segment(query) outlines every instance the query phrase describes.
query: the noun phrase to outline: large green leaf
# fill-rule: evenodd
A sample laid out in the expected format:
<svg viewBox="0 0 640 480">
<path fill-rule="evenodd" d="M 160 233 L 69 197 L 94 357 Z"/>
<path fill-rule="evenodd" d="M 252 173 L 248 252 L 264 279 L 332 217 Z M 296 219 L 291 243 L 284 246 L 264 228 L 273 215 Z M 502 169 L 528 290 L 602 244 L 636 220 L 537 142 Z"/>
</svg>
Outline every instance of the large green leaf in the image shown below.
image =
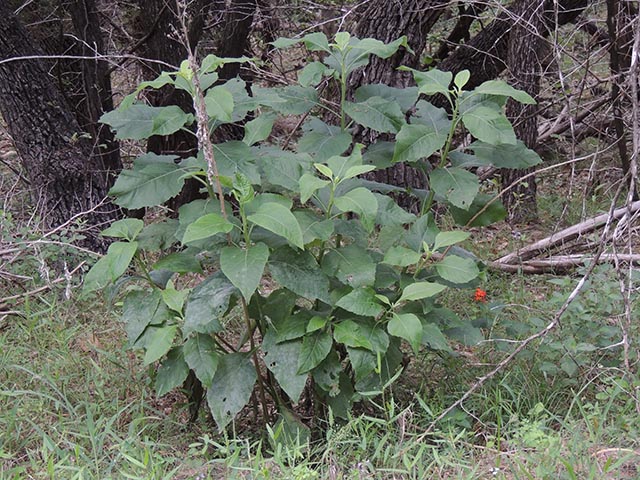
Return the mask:
<svg viewBox="0 0 640 480">
<path fill-rule="evenodd" d="M 249 301 L 251 297 L 259 285 L 267 261 L 269 256 L 269 249 L 264 243 L 258 243 L 248 248 L 242 248 L 234 246 L 229 246 L 222 249 L 220 256 L 220 266 L 222 271 L 227 277 L 241 292 L 245 300 Z"/>
<path fill-rule="evenodd" d="M 423 325 L 422 343 L 426 345 L 433 350 L 437 350 L 449 352 L 453 352 L 447 340 L 439 328 L 434 324 L 425 322 Z"/>
<path fill-rule="evenodd" d="M 317 331 L 307 335 L 303 339 L 302 346 L 298 360 L 297 369 L 297 374 L 303 374 L 311 370 L 321 363 L 327 356 L 330 352 L 332 347 L 333 341 L 332 337 L 327 333 L 323 331 Z"/>
<path fill-rule="evenodd" d="M 372 286 L 375 281 L 376 265 L 365 249 L 356 245 L 349 245 L 342 248 L 330 250 L 324 257 L 322 263 L 322 268 L 325 273 L 335 277 L 342 282 L 355 288 L 365 286 Z"/>
<path fill-rule="evenodd" d="M 210 118 L 223 122 L 232 122 L 232 113 L 234 109 L 234 100 L 230 91 L 223 86 L 219 85 L 208 90 L 205 96 L 206 111 Z"/>
<path fill-rule="evenodd" d="M 114 282 L 127 270 L 131 261 L 137 250 L 138 242 L 114 242 L 109 247 L 106 255 L 98 260 L 84 278 L 84 282 L 83 291 L 89 292 L 101 289 Z"/>
<path fill-rule="evenodd" d="M 146 251 L 156 251 L 169 249 L 175 241 L 175 234 L 179 224 L 177 220 L 173 219 L 165 219 L 158 222 L 147 225 L 137 237 L 139 248 Z"/>
<path fill-rule="evenodd" d="M 355 380 L 358 381 L 364 378 L 373 372 L 374 372 L 377 367 L 377 355 L 366 349 L 348 347 L 347 350 L 350 363 L 355 375 Z"/>
<path fill-rule="evenodd" d="M 433 250 L 436 251 L 441 248 L 447 247 L 461 242 L 467 239 L 470 235 L 470 233 L 461 231 L 444 231 L 446 232 L 441 232 L 436 236 L 435 241 L 433 246 Z"/>
<path fill-rule="evenodd" d="M 257 158 L 253 149 L 241 141 L 229 141 L 227 142 L 213 145 L 218 170 L 220 175 L 232 178 L 238 173 L 244 175 L 252 184 L 257 185 L 261 182 L 259 169 L 257 165 Z"/>
<path fill-rule="evenodd" d="M 417 87 L 396 88 L 383 84 L 377 83 L 379 84 L 369 84 L 363 85 L 357 89 L 354 96 L 357 102 L 364 102 L 373 97 L 381 97 L 384 99 L 391 101 L 396 101 L 399 105 L 402 112 L 406 112 L 413 108 L 418 98 L 419 93 Z"/>
<path fill-rule="evenodd" d="M 273 112 L 268 112 L 262 114 L 245 124 L 245 134 L 243 140 L 243 142 L 250 146 L 267 139 L 271 133 L 276 116 Z"/>
<path fill-rule="evenodd" d="M 405 234 L 404 240 L 410 248 L 417 252 L 422 253 L 423 249 L 423 241 L 430 245 L 434 243 L 436 235 L 440 233 L 432 213 L 430 212 L 418 218 L 411 226 L 408 233 Z"/>
<path fill-rule="evenodd" d="M 298 73 L 298 82 L 302 87 L 317 86 L 321 82 L 326 72 L 330 70 L 321 62 L 315 61 L 306 64 L 304 68 Z"/>
<path fill-rule="evenodd" d="M 505 144 L 511 144 L 515 145 L 517 140 L 512 125 L 502 112 L 497 112 L 495 109 L 480 105 L 465 112 L 462 116 L 462 120 L 465 126 L 474 137 L 482 141 L 492 145 Z"/>
<path fill-rule="evenodd" d="M 372 232 L 375 222 L 378 206 L 376 196 L 367 189 L 362 187 L 358 187 L 335 199 L 335 205 L 341 212 L 352 212 L 359 215 L 361 222 L 368 232 Z"/>
<path fill-rule="evenodd" d="M 394 313 L 387 326 L 388 330 L 390 334 L 407 340 L 412 347 L 415 353 L 418 355 L 423 334 L 423 328 L 422 324 L 417 316 L 411 313 L 401 314 L 396 314 Z"/>
<path fill-rule="evenodd" d="M 305 298 L 312 300 L 319 299 L 326 303 L 330 303 L 328 290 L 329 290 L 329 280 L 322 271 L 311 253 L 304 251 L 295 251 L 288 247 L 282 247 L 272 253 L 269 260 L 269 270 L 274 280 L 280 285 Z"/>
<path fill-rule="evenodd" d="M 342 366 L 336 350 L 332 350 L 326 358 L 312 371 L 312 375 L 317 387 L 331 394 L 336 394 L 339 390 L 339 378 L 342 371 Z"/>
<path fill-rule="evenodd" d="M 525 104 L 535 104 L 536 102 L 529 94 L 521 90 L 517 90 L 502 80 L 491 80 L 483 83 L 479 86 L 475 88 L 474 93 L 502 96 L 510 97 L 519 102 Z"/>
<path fill-rule="evenodd" d="M 341 298 L 336 302 L 336 306 L 358 315 L 377 317 L 382 314 L 384 310 L 376 298 L 376 292 L 371 288 L 365 287 L 356 289 Z"/>
<path fill-rule="evenodd" d="M 334 225 L 332 221 L 319 216 L 309 211 L 295 211 L 294 214 L 299 223 L 303 233 L 303 238 L 305 246 L 315 240 L 326 241 L 330 239 L 334 229 Z"/>
<path fill-rule="evenodd" d="M 493 145 L 478 141 L 472 143 L 469 147 L 479 159 L 493 165 L 498 168 L 503 168 L 522 169 L 537 165 L 542 161 L 536 152 L 527 148 L 523 141 L 517 140 L 515 144 L 507 144 Z"/>
<path fill-rule="evenodd" d="M 396 162 L 414 162 L 420 159 L 428 157 L 440 149 L 445 143 L 447 139 L 447 135 L 439 131 L 435 130 L 430 126 L 420 124 L 408 125 L 403 126 L 397 135 L 393 161 Z"/>
<path fill-rule="evenodd" d="M 194 254 L 187 252 L 177 252 L 168 255 L 162 258 L 153 265 L 154 270 L 167 270 L 178 273 L 201 273 L 202 269 L 201 264 Z"/>
<path fill-rule="evenodd" d="M 233 224 L 220 215 L 215 213 L 204 215 L 194 222 L 188 225 L 182 239 L 182 243 L 185 244 L 210 237 L 219 233 L 229 233 L 233 228 Z"/>
<path fill-rule="evenodd" d="M 133 169 L 126 169 L 121 172 L 108 194 L 116 197 L 115 204 L 128 209 L 135 209 L 159 205 L 180 193 L 185 181 L 183 177 L 186 171 L 173 161 L 178 157 L 163 155 L 156 155 L 151 152 L 135 159 Z"/>
<path fill-rule="evenodd" d="M 135 290 L 128 293 L 123 302 L 123 311 L 122 318 L 131 348 L 136 345 L 146 328 L 151 325 L 161 325 L 171 319 L 173 315 L 163 301 L 160 291 L 157 288 L 150 291 L 144 290 Z"/>
<path fill-rule="evenodd" d="M 309 170 L 312 160 L 311 156 L 305 153 L 297 153 L 286 151 L 271 147 L 267 147 L 261 146 L 258 151 L 259 161 L 259 165 L 263 176 L 269 184 L 283 187 L 293 192 L 300 192 L 299 181 L 305 172 Z"/>
<path fill-rule="evenodd" d="M 495 195 L 490 195 L 481 193 L 476 196 L 468 210 L 465 210 L 454 207 L 450 209 L 453 218 L 458 225 L 467 225 L 471 219 L 482 210 L 484 210 L 468 226 L 472 227 L 481 226 L 486 226 L 504 220 L 507 214 L 506 210 L 500 200 L 495 198 Z"/>
<path fill-rule="evenodd" d="M 408 212 L 396 204 L 396 203 L 390 196 L 377 193 L 373 193 L 377 200 L 378 208 L 376 219 L 376 224 L 383 226 L 395 226 L 404 225 L 413 222 L 417 217 L 413 214 Z"/>
<path fill-rule="evenodd" d="M 142 220 L 134 218 L 124 218 L 126 219 L 119 220 L 113 223 L 106 229 L 101 232 L 102 236 L 121 238 L 131 241 L 135 240 L 144 227 L 144 223 Z"/>
<path fill-rule="evenodd" d="M 370 341 L 361 331 L 358 324 L 352 320 L 345 320 L 334 325 L 334 339 L 339 343 L 351 348 L 364 348 L 368 350 L 373 350 L 373 347 Z"/>
<path fill-rule="evenodd" d="M 398 302 L 405 301 L 413 301 L 432 297 L 446 289 L 446 286 L 437 283 L 427 282 L 416 282 L 405 287 L 401 296 Z"/>
<path fill-rule="evenodd" d="M 218 367 L 219 359 L 219 355 L 216 349 L 216 343 L 210 335 L 198 333 L 190 338 L 183 346 L 184 357 L 188 365 L 195 373 L 198 378 L 206 388 L 211 387 L 212 381 Z"/>
<path fill-rule="evenodd" d="M 303 236 L 299 223 L 289 209 L 277 203 L 270 202 L 261 205 L 256 212 L 247 217 L 249 221 L 287 239 L 293 245 L 301 249 L 304 248 Z"/>
<path fill-rule="evenodd" d="M 400 246 L 392 246 L 385 254 L 383 261 L 383 263 L 396 266 L 405 267 L 417 264 L 421 257 L 421 254 L 407 248 Z"/>
<path fill-rule="evenodd" d="M 318 104 L 318 94 L 314 87 L 305 87 L 292 85 L 279 88 L 267 88 L 255 87 L 252 89 L 255 96 L 261 104 L 272 108 L 283 115 L 301 115 L 306 113 Z"/>
<path fill-rule="evenodd" d="M 464 258 L 453 255 L 448 255 L 435 265 L 437 271 L 439 276 L 448 281 L 453 283 L 460 284 L 468 283 L 474 279 L 479 275 L 479 270 L 475 261 L 469 258 Z"/>
<path fill-rule="evenodd" d="M 397 102 L 388 100 L 380 97 L 371 97 L 363 102 L 355 103 L 349 102 L 345 102 L 344 107 L 344 112 L 356 122 L 361 125 L 379 132 L 388 133 L 397 133 L 405 122 L 404 116 Z"/>
<path fill-rule="evenodd" d="M 448 97 L 449 95 L 449 88 L 453 78 L 453 74 L 449 72 L 432 69 L 425 72 L 418 71 L 410 68 L 401 67 L 400 70 L 412 71 L 420 93 L 430 96 L 440 93 Z"/>
<path fill-rule="evenodd" d="M 116 131 L 116 138 L 121 139 L 143 140 L 148 138 L 153 135 L 169 135 L 181 129 L 184 125 L 193 121 L 193 115 L 184 113 L 178 106 L 153 107 L 142 104 L 134 104 L 125 109 L 119 109 L 106 113 L 101 117 L 100 122 L 108 125 Z"/>
<path fill-rule="evenodd" d="M 268 369 L 272 372 L 278 383 L 284 390 L 294 403 L 297 403 L 306 384 L 308 373 L 299 374 L 297 368 L 302 349 L 302 340 L 297 340 L 277 343 L 276 340 L 277 335 L 273 329 L 269 329 L 264 336 L 261 348 L 264 354 L 264 362 Z"/>
<path fill-rule="evenodd" d="M 219 363 L 210 388 L 207 391 L 207 402 L 219 430 L 223 429 L 242 409 L 248 402 L 251 396 L 257 376 L 254 366 L 246 355 L 241 353 L 231 353 L 220 357 Z"/>
<path fill-rule="evenodd" d="M 183 334 L 187 335 L 193 332 L 208 333 L 218 332 L 223 330 L 220 320 L 223 315 L 227 312 L 231 296 L 235 294 L 237 290 L 221 272 L 217 272 L 206 279 L 191 291 L 185 311 L 185 323 L 183 329 Z"/>
<path fill-rule="evenodd" d="M 479 190 L 479 181 L 477 176 L 463 169 L 452 167 L 449 168 L 437 168 L 432 171 L 429 177 L 430 186 L 436 194 L 440 196 L 451 204 L 459 208 L 464 209 L 468 209 Z"/>
<path fill-rule="evenodd" d="M 309 173 L 306 173 L 300 177 L 299 182 L 300 200 L 303 204 L 307 202 L 314 194 L 318 190 L 330 184 L 330 181 L 321 179 Z"/>
<path fill-rule="evenodd" d="M 183 384 L 188 375 L 189 368 L 183 357 L 182 347 L 175 347 L 168 352 L 167 357 L 162 363 L 158 369 L 155 382 L 156 395 L 160 397 L 177 387 Z"/>
<path fill-rule="evenodd" d="M 156 329 L 145 344 L 146 350 L 144 358 L 144 364 L 147 365 L 156 361 L 166 354 L 171 348 L 178 329 L 178 325 L 166 325 Z"/>
<path fill-rule="evenodd" d="M 317 118 L 313 118 L 303 126 L 304 135 L 298 141 L 298 147 L 301 152 L 306 152 L 314 156 L 316 162 L 324 162 L 330 157 L 344 153 L 350 146 L 352 142 L 352 136 L 347 132 L 342 132 L 339 127 L 328 125 Z"/>
</svg>

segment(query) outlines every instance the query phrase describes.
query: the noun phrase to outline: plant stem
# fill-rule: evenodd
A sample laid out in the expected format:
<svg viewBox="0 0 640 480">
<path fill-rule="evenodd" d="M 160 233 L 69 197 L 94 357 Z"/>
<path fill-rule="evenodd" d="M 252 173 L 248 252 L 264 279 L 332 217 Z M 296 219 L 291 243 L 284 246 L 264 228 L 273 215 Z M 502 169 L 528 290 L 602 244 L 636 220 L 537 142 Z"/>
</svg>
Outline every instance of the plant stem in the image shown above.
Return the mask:
<svg viewBox="0 0 640 480">
<path fill-rule="evenodd" d="M 450 151 L 454 136 L 459 120 L 459 103 L 456 92 L 456 100 L 453 106 L 453 110 L 450 129 L 447 139 L 443 148 L 441 151 L 441 158 L 436 168 L 443 168 L 445 165 Z M 423 215 L 430 210 L 433 204 L 435 193 L 433 187 L 429 184 L 429 194 L 421 210 L 421 215 Z"/>
<path fill-rule="evenodd" d="M 250 345 L 257 377 L 258 388 L 263 411 L 263 419 L 265 427 L 271 420 L 269 415 L 265 392 L 265 388 L 263 382 L 263 378 L 260 372 L 260 366 L 253 336 L 251 321 L 246 300 L 242 296 L 241 301 L 243 311 L 243 315 L 249 334 Z"/>
</svg>

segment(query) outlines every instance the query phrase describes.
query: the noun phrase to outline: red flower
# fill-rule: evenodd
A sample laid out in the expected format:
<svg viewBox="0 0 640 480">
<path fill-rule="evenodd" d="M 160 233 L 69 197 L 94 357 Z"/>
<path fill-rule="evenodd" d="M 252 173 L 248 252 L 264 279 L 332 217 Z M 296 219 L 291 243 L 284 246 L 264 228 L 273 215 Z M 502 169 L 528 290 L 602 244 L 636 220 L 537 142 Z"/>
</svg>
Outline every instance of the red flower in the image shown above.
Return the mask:
<svg viewBox="0 0 640 480">
<path fill-rule="evenodd" d="M 479 302 L 483 302 L 483 303 L 487 302 L 487 292 L 480 288 L 475 289 L 474 301 Z"/>
</svg>

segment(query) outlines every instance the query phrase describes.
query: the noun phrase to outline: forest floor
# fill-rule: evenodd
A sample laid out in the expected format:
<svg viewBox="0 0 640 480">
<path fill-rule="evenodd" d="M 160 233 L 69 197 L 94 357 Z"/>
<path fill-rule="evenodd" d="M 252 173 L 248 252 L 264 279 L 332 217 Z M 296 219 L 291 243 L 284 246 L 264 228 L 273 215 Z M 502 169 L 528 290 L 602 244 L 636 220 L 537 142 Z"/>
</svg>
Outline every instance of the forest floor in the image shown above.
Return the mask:
<svg viewBox="0 0 640 480">
<path fill-rule="evenodd" d="M 617 325 L 624 314 L 617 273 L 613 266 L 601 265 L 591 274 L 589 283 L 564 316 L 560 328 L 528 348 L 513 363 L 487 382 L 425 436 L 434 418 L 461 395 L 513 348 L 513 340 L 524 338 L 545 326 L 579 281 L 581 269 L 564 276 L 488 273 L 486 305 L 475 302 L 472 296 L 443 298 L 445 305 L 471 321 L 484 316 L 491 319 L 484 330 L 485 340 L 473 346 L 457 345 L 453 355 L 436 355 L 427 351 L 412 359 L 400 384 L 358 410 L 348 422 L 329 420 L 318 429 L 310 444 L 283 444 L 273 431 L 262 437 L 255 433 L 248 416 L 220 434 L 204 410 L 195 424 L 188 424 L 184 397 L 177 392 L 156 399 L 148 369 L 144 369 L 137 353 L 127 349 L 125 332 L 118 319 L 118 307 L 102 296 L 82 296 L 78 287 L 82 277 L 64 273 L 91 258 L 65 246 L 65 237 L 48 237 L 48 242 L 40 242 L 24 186 L 18 181 L 19 168 L 6 140 L 0 142 L 0 373 L 0 480 L 37 478 L 134 479 L 640 479 L 640 379 L 636 362 L 625 368 Z M 606 211 L 615 177 L 608 165 L 578 165 L 546 174 L 540 181 L 540 223 L 515 230 L 504 223 L 472 232 L 466 247 L 489 261 L 598 212 Z M 637 320 L 628 340 L 632 347 L 640 340 Z"/>
</svg>

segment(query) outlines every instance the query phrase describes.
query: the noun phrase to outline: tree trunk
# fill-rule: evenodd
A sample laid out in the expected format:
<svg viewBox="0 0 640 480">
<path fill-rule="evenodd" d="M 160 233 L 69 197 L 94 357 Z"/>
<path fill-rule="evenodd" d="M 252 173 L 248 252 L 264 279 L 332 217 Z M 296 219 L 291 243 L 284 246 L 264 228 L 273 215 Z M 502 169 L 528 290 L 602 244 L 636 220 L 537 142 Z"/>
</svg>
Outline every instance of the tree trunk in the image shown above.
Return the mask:
<svg viewBox="0 0 640 480">
<path fill-rule="evenodd" d="M 85 59 L 81 61 L 81 74 L 83 93 L 80 104 L 76 106 L 77 115 L 81 128 L 90 134 L 93 142 L 93 155 L 100 159 L 103 171 L 113 174 L 119 172 L 122 168 L 119 145 L 109 127 L 98 122 L 103 113 L 113 110 L 114 106 L 113 102 L 110 76 L 107 62 L 97 59 Z M 75 32 L 80 41 L 77 47 L 79 55 L 85 57 L 97 56 L 104 53 L 104 45 L 95 0 L 74 0 L 66 6 L 71 17 Z"/>
<path fill-rule="evenodd" d="M 69 111 L 60 92 L 39 59 L 30 59 L 0 63 L 0 109 L 21 160 L 32 190 L 33 199 L 39 205 L 44 225 L 48 228 L 62 224 L 77 214 L 94 208 L 105 198 L 108 188 L 108 183 L 101 160 L 91 155 L 92 149 L 91 143 L 81 136 L 81 129 L 73 114 Z M 0 3 L 0 61 L 16 57 L 42 55 L 26 31 L 5 3 Z M 119 216 L 119 210 L 109 203 L 105 203 L 87 216 L 90 226 L 103 225 Z M 98 247 L 103 246 L 95 231 L 91 231 L 88 244 Z"/>
<path fill-rule="evenodd" d="M 233 0 L 226 10 L 224 3 L 219 1 L 196 0 L 188 5 L 186 22 L 188 29 L 189 44 L 194 50 L 200 40 L 203 32 L 204 20 L 211 11 L 224 26 L 216 50 L 216 55 L 235 57 L 243 55 L 248 45 L 248 38 L 256 6 L 256 0 Z M 141 14 L 139 19 L 145 39 L 144 57 L 178 66 L 187 57 L 187 46 L 183 43 L 180 19 L 174 3 L 161 0 L 138 0 Z M 172 135 L 161 137 L 157 136 L 149 138 L 147 150 L 159 154 L 173 154 L 185 158 L 197 154 L 197 141 L 195 135 L 180 131 Z M 157 92 L 153 92 L 147 97 L 154 106 L 176 105 L 186 112 L 193 112 L 192 98 L 181 90 L 167 86 Z M 175 212 L 182 205 L 200 197 L 201 184 L 194 180 L 188 180 L 180 194 L 168 202 L 169 208 Z M 224 125 L 215 130 L 216 141 L 235 139 L 242 135 L 243 130 L 234 125 Z M 238 75 L 240 66 L 231 63 L 219 72 L 220 80 L 229 79 Z M 147 78 L 154 78 L 160 74 L 162 69 L 155 62 L 145 65 Z"/>
<path fill-rule="evenodd" d="M 360 38 L 373 38 L 389 43 L 403 35 L 407 36 L 408 44 L 416 54 L 412 54 L 403 48 L 387 60 L 372 56 L 369 65 L 353 73 L 349 81 L 350 96 L 359 87 L 366 84 L 383 83 L 390 86 L 401 88 L 411 85 L 413 81 L 411 73 L 396 70 L 399 66 L 403 65 L 419 69 L 421 54 L 427 44 L 427 36 L 448 4 L 446 0 L 412 0 L 408 1 L 388 0 L 375 0 L 365 5 L 355 29 L 355 35 Z M 426 178 L 424 173 L 408 165 L 399 164 L 393 167 L 368 174 L 367 178 L 378 182 L 415 188 L 425 188 Z M 370 144 L 383 137 L 379 133 L 363 128 L 355 133 L 357 140 Z M 415 209 L 409 198 L 403 196 L 397 200 L 406 208 Z"/>
<path fill-rule="evenodd" d="M 513 7 L 517 20 L 510 30 L 510 41 L 507 56 L 509 83 L 515 88 L 525 91 L 535 99 L 539 94 L 542 69 L 540 55 L 544 43 L 543 0 L 534 1 L 526 0 Z M 503 194 L 502 201 L 508 213 L 508 222 L 516 224 L 526 223 L 537 219 L 536 184 L 535 177 L 528 177 L 526 181 L 518 182 L 522 177 L 532 172 L 533 169 L 514 170 L 510 169 L 502 169 L 501 176 L 503 188 L 517 182 L 515 186 Z M 537 141 L 538 122 L 537 105 L 527 105 L 508 100 L 506 112 L 512 123 L 517 137 L 524 142 L 527 147 L 532 149 L 536 147 Z"/>
</svg>

